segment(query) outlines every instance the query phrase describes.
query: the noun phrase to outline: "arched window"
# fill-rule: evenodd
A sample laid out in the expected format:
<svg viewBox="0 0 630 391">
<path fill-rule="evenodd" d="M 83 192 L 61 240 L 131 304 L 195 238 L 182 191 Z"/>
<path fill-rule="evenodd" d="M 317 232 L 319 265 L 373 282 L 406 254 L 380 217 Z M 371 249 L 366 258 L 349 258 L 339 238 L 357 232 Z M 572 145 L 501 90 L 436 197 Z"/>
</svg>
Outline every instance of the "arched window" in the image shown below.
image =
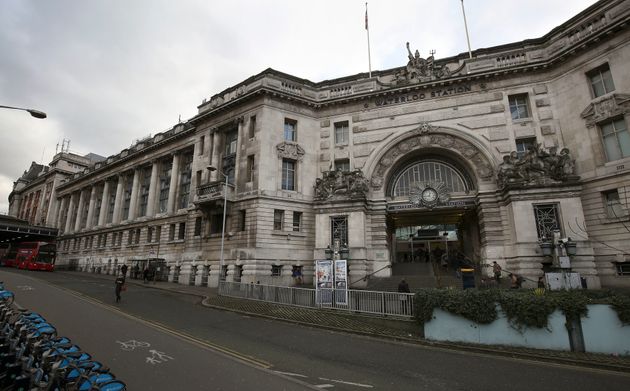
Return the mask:
<svg viewBox="0 0 630 391">
<path fill-rule="evenodd" d="M 426 161 L 417 162 L 405 168 L 394 181 L 392 196 L 409 196 L 411 187 L 415 183 L 440 182 L 444 184 L 450 193 L 466 192 L 470 189 L 462 174 L 454 167 L 444 162 L 437 160 L 424 160 Z"/>
</svg>

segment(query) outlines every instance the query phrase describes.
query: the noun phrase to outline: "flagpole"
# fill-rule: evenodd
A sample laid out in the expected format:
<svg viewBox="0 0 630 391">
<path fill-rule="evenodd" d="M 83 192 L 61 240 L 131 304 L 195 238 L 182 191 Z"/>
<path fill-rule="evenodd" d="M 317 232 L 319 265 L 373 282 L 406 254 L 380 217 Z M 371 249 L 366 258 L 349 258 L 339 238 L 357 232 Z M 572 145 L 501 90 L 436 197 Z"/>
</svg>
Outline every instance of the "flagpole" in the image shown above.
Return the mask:
<svg viewBox="0 0 630 391">
<path fill-rule="evenodd" d="M 461 4 L 464 22 L 465 26 L 465 30 L 467 39 L 468 50 L 469 54 L 469 58 L 472 59 L 472 56 L 470 42 L 467 24 L 464 6 L 464 0 L 461 0 Z"/>
<path fill-rule="evenodd" d="M 365 27 L 367 34 L 368 57 L 369 71 L 369 78 L 371 78 L 371 63 L 370 42 L 369 30 L 368 21 L 368 3 L 366 2 L 365 4 L 366 8 L 365 19 Z"/>
</svg>

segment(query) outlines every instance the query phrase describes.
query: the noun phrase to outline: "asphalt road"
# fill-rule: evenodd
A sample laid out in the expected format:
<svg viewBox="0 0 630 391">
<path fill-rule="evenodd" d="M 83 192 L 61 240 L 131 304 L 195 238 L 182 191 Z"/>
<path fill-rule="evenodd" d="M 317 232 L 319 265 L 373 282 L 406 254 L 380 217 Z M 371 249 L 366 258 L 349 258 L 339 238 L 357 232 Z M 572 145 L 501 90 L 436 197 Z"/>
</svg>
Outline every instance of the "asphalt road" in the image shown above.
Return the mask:
<svg viewBox="0 0 630 391">
<path fill-rule="evenodd" d="M 227 361 L 216 364 L 220 355 L 209 352 L 198 344 L 211 346 L 227 355 L 243 359 L 252 364 L 324 389 L 343 390 L 527 390 L 572 390 L 626 390 L 630 388 L 630 376 L 626 374 L 542 363 L 393 342 L 349 334 L 329 331 L 207 308 L 200 305 L 199 298 L 130 284 L 119 306 L 114 303 L 113 283 L 87 274 L 39 273 L 4 269 L 0 274 L 9 289 L 15 290 L 17 302 L 42 314 L 57 326 L 61 333 L 71 338 L 114 369 L 120 359 L 130 360 L 137 350 L 122 351 L 117 341 L 140 340 L 175 358 L 159 364 L 146 363 L 146 350 L 139 349 L 141 357 L 136 361 L 123 363 L 124 371 L 116 369 L 115 374 L 130 384 L 141 385 L 129 389 L 152 389 L 142 386 L 147 377 L 145 371 L 157 371 L 158 389 L 237 389 L 242 390 L 299 389 L 300 385 L 290 385 L 298 388 L 279 388 L 263 383 L 269 379 L 268 372 L 258 372 L 261 383 L 243 384 L 236 388 L 218 383 L 228 378 L 241 378 L 241 363 Z M 199 381 L 202 388 L 171 387 L 172 383 L 189 376 Z M 95 301 L 89 302 L 41 283 L 40 278 L 65 289 L 79 292 Z M 180 333 L 193 337 L 199 343 L 191 343 L 175 336 Z M 162 325 L 169 330 L 151 328 L 147 323 Z M 126 324 L 116 325 L 123 317 Z"/>
<path fill-rule="evenodd" d="M 69 338 L 97 360 L 110 367 L 113 373 L 127 384 L 129 390 L 302 390 L 315 389 L 287 376 L 281 376 L 244 357 L 224 353 L 156 327 L 150 324 L 126 315 L 121 311 L 83 298 L 23 274 L 0 273 L 6 288 L 15 292 L 17 304 L 39 313 L 57 328 L 59 334 Z"/>
</svg>

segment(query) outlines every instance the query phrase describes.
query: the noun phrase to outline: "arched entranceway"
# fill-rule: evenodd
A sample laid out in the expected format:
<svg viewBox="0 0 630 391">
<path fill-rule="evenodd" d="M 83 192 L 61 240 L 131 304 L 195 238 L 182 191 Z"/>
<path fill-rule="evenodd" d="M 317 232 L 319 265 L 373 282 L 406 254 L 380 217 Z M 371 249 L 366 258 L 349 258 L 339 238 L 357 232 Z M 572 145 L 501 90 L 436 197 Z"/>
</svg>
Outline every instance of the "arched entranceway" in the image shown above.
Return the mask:
<svg viewBox="0 0 630 391">
<path fill-rule="evenodd" d="M 393 139 L 378 152 L 377 157 L 367 168 L 370 175 L 372 195 L 376 198 L 382 197 L 386 204 L 386 213 L 387 248 L 393 275 L 410 275 L 435 274 L 436 269 L 449 270 L 462 263 L 467 264 L 478 262 L 488 249 L 488 242 L 483 227 L 486 211 L 486 200 L 481 194 L 493 191 L 496 187 L 493 180 L 495 163 L 490 152 L 476 138 L 454 129 L 438 128 L 422 123 L 418 128 Z"/>
</svg>

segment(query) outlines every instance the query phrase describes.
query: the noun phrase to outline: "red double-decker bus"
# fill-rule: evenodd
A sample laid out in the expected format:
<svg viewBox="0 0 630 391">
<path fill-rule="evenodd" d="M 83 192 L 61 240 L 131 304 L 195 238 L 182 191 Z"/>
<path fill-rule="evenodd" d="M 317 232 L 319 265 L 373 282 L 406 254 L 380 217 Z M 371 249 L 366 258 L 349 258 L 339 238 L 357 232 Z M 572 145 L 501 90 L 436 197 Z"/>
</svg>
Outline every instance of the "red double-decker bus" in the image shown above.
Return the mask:
<svg viewBox="0 0 630 391">
<path fill-rule="evenodd" d="M 49 242 L 22 242 L 17 245 L 17 255 L 15 261 L 15 267 L 21 269 L 36 270 L 53 271 L 56 258 L 56 247 L 55 243 Z"/>
</svg>

